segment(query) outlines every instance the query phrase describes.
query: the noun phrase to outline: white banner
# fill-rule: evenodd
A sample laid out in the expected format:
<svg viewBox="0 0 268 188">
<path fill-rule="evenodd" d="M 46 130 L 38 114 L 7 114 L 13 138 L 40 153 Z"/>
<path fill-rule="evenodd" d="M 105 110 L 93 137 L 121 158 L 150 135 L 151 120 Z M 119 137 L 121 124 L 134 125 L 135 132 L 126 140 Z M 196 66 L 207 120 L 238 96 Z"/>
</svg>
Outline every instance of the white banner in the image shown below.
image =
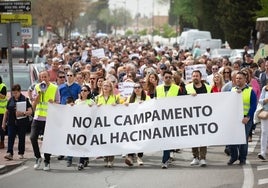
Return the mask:
<svg viewBox="0 0 268 188">
<path fill-rule="evenodd" d="M 141 104 L 133 103 L 128 106 L 122 105 L 110 106 L 90 107 L 86 105 L 77 105 L 73 106 L 53 104 L 49 104 L 47 122 L 44 137 L 42 151 L 48 153 L 59 155 L 89 157 L 116 155 L 139 152 L 148 152 L 159 151 L 167 149 L 188 148 L 200 146 L 238 144 L 246 143 L 245 136 L 245 129 L 242 123 L 243 114 L 242 95 L 235 92 L 225 92 L 223 93 L 201 94 L 194 96 L 182 96 L 157 99 L 146 101 Z"/>
<path fill-rule="evenodd" d="M 206 69 L 206 65 L 204 64 L 195 64 L 197 65 L 193 65 L 185 66 L 185 82 L 188 83 L 192 81 L 192 72 L 195 70 L 199 70 L 202 74 L 202 80 L 206 80 L 208 75 L 207 74 Z"/>
<path fill-rule="evenodd" d="M 128 97 L 132 95 L 130 94 L 132 94 L 135 83 L 133 82 L 119 82 L 118 85 L 118 89 L 121 97 Z"/>
</svg>

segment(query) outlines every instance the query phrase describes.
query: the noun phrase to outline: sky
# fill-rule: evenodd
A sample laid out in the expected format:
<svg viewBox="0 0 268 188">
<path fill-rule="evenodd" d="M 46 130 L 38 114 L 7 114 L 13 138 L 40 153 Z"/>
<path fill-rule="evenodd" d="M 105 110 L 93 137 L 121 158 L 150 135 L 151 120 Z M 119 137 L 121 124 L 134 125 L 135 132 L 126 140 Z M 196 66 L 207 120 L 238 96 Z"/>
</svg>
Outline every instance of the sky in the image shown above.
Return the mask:
<svg viewBox="0 0 268 188">
<path fill-rule="evenodd" d="M 131 12 L 131 13 L 133 17 L 139 12 L 143 18 L 143 15 L 150 17 L 152 16 L 153 8 L 153 3 L 154 5 L 154 15 L 168 15 L 169 4 L 168 3 L 165 5 L 161 4 L 161 5 L 157 3 L 157 0 L 113 0 L 109 0 L 109 7 L 112 9 L 116 7 L 123 7 L 123 9 L 126 5 L 126 9 Z M 152 2 L 154 1 L 154 3 Z"/>
</svg>

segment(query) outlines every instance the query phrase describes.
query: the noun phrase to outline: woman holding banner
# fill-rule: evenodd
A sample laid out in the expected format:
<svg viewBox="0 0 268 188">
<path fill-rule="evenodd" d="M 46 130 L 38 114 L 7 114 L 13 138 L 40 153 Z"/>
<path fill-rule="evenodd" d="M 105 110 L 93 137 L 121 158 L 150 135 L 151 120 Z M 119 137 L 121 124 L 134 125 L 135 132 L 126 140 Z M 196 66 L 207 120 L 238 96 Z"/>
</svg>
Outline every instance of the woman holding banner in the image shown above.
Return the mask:
<svg viewBox="0 0 268 188">
<path fill-rule="evenodd" d="M 87 85 L 83 85 L 81 89 L 80 96 L 80 98 L 75 101 L 75 104 L 78 105 L 87 105 L 91 106 L 96 103 L 91 99 L 91 91 L 89 86 Z M 79 159 L 78 170 L 82 170 L 87 166 L 88 162 L 88 157 L 80 157 Z"/>
<path fill-rule="evenodd" d="M 130 103 L 142 103 L 143 101 L 150 100 L 150 98 L 143 89 L 141 84 L 139 83 L 135 83 L 133 89 L 133 91 L 130 97 L 128 98 L 126 103 L 124 104 L 127 105 Z M 125 163 L 129 166 L 133 166 L 133 160 L 135 156 L 135 154 L 133 153 L 130 154 L 129 153 L 125 160 Z M 143 165 L 142 156 L 143 158 L 143 154 L 142 152 L 137 154 L 137 162 L 139 166 Z"/>
<path fill-rule="evenodd" d="M 101 92 L 95 99 L 95 103 L 99 106 L 104 105 L 114 105 L 119 104 L 119 96 L 114 93 L 113 85 L 111 81 L 105 80 L 102 85 Z M 109 168 L 113 167 L 114 160 L 114 156 L 105 156 L 104 160 L 106 163 L 105 167 L 109 167 Z"/>
</svg>

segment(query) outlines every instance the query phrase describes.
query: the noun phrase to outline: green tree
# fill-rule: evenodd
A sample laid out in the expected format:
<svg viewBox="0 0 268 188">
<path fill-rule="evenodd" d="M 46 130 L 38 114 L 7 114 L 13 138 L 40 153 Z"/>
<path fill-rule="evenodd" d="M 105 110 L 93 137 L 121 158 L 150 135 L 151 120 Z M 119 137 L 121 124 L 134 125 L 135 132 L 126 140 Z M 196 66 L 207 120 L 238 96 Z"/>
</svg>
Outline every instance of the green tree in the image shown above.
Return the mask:
<svg viewBox="0 0 268 188">
<path fill-rule="evenodd" d="M 167 24 L 166 23 L 163 27 L 163 32 L 161 36 L 165 38 L 177 37 L 176 36 L 176 32 L 172 27 Z"/>
<path fill-rule="evenodd" d="M 60 37 L 61 37 L 60 28 L 64 28 L 64 38 L 67 38 L 70 34 L 72 30 L 74 27 L 75 20 L 79 17 L 80 4 L 72 0 L 45 0 L 47 1 L 39 0 L 34 0 L 32 6 L 32 14 L 35 19 L 38 26 L 44 26 L 48 25 L 52 26 L 52 32 L 53 32 Z"/>
<path fill-rule="evenodd" d="M 256 12 L 258 18 L 259 17 L 267 17 L 268 7 L 268 0 L 260 0 L 260 4 L 262 7 L 262 9 Z"/>
<path fill-rule="evenodd" d="M 260 0 L 246 0 L 242 1 L 228 0 L 219 0 L 218 5 L 218 12 L 217 17 L 216 17 L 220 24 L 220 26 L 223 30 L 225 37 L 226 40 L 228 41 L 231 48 L 241 48 L 245 45 L 249 44 L 251 30 L 255 27 L 255 23 L 256 11 L 261 9 Z M 241 3 L 243 3 L 243 6 L 241 6 Z"/>
<path fill-rule="evenodd" d="M 111 10 L 107 9 L 103 9 L 99 14 L 98 16 L 99 20 L 100 20 L 106 23 L 106 27 L 107 25 L 111 25 L 113 26 L 115 30 L 115 35 L 118 28 L 121 28 L 125 30 L 127 26 L 127 24 L 130 24 L 131 22 L 131 13 L 123 8 L 121 7 L 119 8 L 113 9 Z"/>
<path fill-rule="evenodd" d="M 95 31 L 97 32 L 101 31 L 102 32 L 106 31 L 106 26 L 107 28 L 106 22 L 104 20 L 100 20 L 98 15 L 102 12 L 103 9 L 108 9 L 109 6 L 108 5 L 109 0 L 99 0 L 91 3 L 91 4 L 86 11 L 85 16 L 86 17 L 88 21 L 87 25 L 94 25 L 95 27 Z M 108 31 L 110 31 L 110 24 L 108 27 Z"/>
</svg>

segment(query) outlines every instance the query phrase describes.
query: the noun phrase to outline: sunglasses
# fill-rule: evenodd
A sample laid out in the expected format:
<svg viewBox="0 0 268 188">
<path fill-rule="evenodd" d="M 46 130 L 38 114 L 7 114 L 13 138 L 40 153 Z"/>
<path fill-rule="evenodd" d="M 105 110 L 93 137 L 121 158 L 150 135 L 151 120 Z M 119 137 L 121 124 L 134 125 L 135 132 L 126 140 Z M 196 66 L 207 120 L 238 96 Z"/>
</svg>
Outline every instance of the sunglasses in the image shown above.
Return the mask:
<svg viewBox="0 0 268 188">
<path fill-rule="evenodd" d="M 88 92 L 88 90 L 84 89 L 82 89 L 81 92 Z"/>
<path fill-rule="evenodd" d="M 73 77 L 73 75 L 67 74 L 67 77 Z"/>
<path fill-rule="evenodd" d="M 229 74 L 231 72 L 223 72 L 224 74 L 227 73 Z"/>
<path fill-rule="evenodd" d="M 90 80 L 95 80 L 97 78 L 90 78 Z"/>
<path fill-rule="evenodd" d="M 60 79 L 65 78 L 65 76 L 59 76 Z"/>
<path fill-rule="evenodd" d="M 136 87 L 133 88 L 135 89 L 141 89 L 141 87 L 140 86 L 136 86 Z"/>
<path fill-rule="evenodd" d="M 172 77 L 170 76 L 167 76 L 163 78 L 167 79 L 172 79 Z"/>
</svg>

